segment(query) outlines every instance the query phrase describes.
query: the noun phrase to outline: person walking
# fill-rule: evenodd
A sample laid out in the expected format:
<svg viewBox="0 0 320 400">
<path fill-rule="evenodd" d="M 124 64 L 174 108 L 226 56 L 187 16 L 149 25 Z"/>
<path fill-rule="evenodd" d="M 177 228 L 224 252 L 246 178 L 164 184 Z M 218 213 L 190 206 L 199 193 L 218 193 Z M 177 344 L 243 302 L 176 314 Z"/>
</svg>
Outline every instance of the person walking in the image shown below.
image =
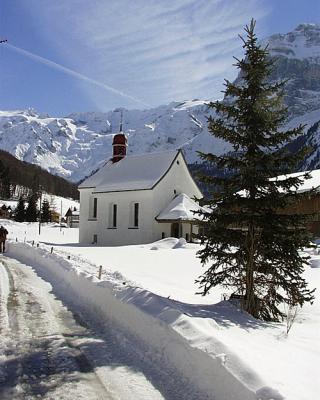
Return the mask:
<svg viewBox="0 0 320 400">
<path fill-rule="evenodd" d="M 7 229 L 1 225 L 0 230 L 0 252 L 3 253 L 5 252 L 5 244 L 8 233 Z"/>
</svg>

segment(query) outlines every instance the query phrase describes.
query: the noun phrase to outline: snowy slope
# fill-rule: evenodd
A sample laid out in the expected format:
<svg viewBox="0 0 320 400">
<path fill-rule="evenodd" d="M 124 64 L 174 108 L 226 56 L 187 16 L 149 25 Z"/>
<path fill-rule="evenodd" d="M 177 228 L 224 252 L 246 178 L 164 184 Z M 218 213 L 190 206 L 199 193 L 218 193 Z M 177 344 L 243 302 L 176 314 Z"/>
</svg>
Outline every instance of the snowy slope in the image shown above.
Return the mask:
<svg viewBox="0 0 320 400">
<path fill-rule="evenodd" d="M 269 49 L 272 55 L 281 55 L 291 59 L 297 59 L 301 60 L 306 59 L 312 59 L 315 63 L 320 61 L 320 24 L 305 23 L 297 26 L 293 31 L 286 34 L 279 34 L 273 35 L 267 40 L 269 44 Z"/>
</svg>

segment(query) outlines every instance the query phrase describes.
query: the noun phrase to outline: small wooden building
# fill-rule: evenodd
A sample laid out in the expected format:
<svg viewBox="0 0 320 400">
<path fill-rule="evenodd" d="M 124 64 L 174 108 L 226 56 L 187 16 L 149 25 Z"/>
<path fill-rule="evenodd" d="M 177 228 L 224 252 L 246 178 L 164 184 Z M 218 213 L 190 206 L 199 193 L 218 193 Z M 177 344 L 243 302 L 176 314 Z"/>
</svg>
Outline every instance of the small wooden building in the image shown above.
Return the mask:
<svg viewBox="0 0 320 400">
<path fill-rule="evenodd" d="M 67 225 L 71 228 L 75 228 L 79 227 L 79 215 L 80 215 L 79 211 L 74 208 L 73 211 L 70 207 L 65 215 L 65 220 Z"/>
<path fill-rule="evenodd" d="M 311 177 L 310 179 L 304 179 L 302 184 L 297 188 L 296 192 L 301 195 L 300 199 L 292 206 L 288 207 L 287 211 L 290 215 L 292 213 L 306 215 L 308 220 L 307 224 L 310 231 L 314 236 L 320 236 L 320 169 L 308 171 Z M 276 178 L 280 180 L 289 177 L 299 177 L 303 178 L 305 171 L 295 173 L 284 176 L 280 176 Z"/>
<path fill-rule="evenodd" d="M 2 204 L 4 205 L 0 205 L 0 218 L 9 219 L 10 219 L 12 214 L 12 210 L 10 206 L 6 206 L 6 204 Z"/>
</svg>

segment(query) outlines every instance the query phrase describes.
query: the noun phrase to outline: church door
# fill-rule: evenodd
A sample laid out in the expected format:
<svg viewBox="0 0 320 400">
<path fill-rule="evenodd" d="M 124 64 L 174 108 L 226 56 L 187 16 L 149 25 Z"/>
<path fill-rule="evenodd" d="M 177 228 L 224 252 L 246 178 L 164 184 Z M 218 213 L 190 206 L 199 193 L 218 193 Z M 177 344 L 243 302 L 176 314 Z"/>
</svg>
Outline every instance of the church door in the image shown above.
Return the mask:
<svg viewBox="0 0 320 400">
<path fill-rule="evenodd" d="M 172 223 L 171 228 L 171 236 L 176 238 L 180 238 L 180 228 L 179 223 Z"/>
</svg>

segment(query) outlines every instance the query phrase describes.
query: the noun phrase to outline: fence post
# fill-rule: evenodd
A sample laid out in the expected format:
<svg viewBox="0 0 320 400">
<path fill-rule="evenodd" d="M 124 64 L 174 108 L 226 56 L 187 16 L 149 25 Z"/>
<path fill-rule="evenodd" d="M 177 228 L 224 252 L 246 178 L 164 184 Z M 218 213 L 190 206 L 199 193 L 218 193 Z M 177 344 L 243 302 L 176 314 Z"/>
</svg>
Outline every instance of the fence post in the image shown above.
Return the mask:
<svg viewBox="0 0 320 400">
<path fill-rule="evenodd" d="M 98 279 L 101 280 L 102 270 L 102 265 L 99 266 Z"/>
<path fill-rule="evenodd" d="M 50 252 L 52 255 L 53 251 L 53 247 L 51 247 L 51 250 Z"/>
<path fill-rule="evenodd" d="M 34 239 L 32 242 L 32 246 L 34 246 Z"/>
</svg>

